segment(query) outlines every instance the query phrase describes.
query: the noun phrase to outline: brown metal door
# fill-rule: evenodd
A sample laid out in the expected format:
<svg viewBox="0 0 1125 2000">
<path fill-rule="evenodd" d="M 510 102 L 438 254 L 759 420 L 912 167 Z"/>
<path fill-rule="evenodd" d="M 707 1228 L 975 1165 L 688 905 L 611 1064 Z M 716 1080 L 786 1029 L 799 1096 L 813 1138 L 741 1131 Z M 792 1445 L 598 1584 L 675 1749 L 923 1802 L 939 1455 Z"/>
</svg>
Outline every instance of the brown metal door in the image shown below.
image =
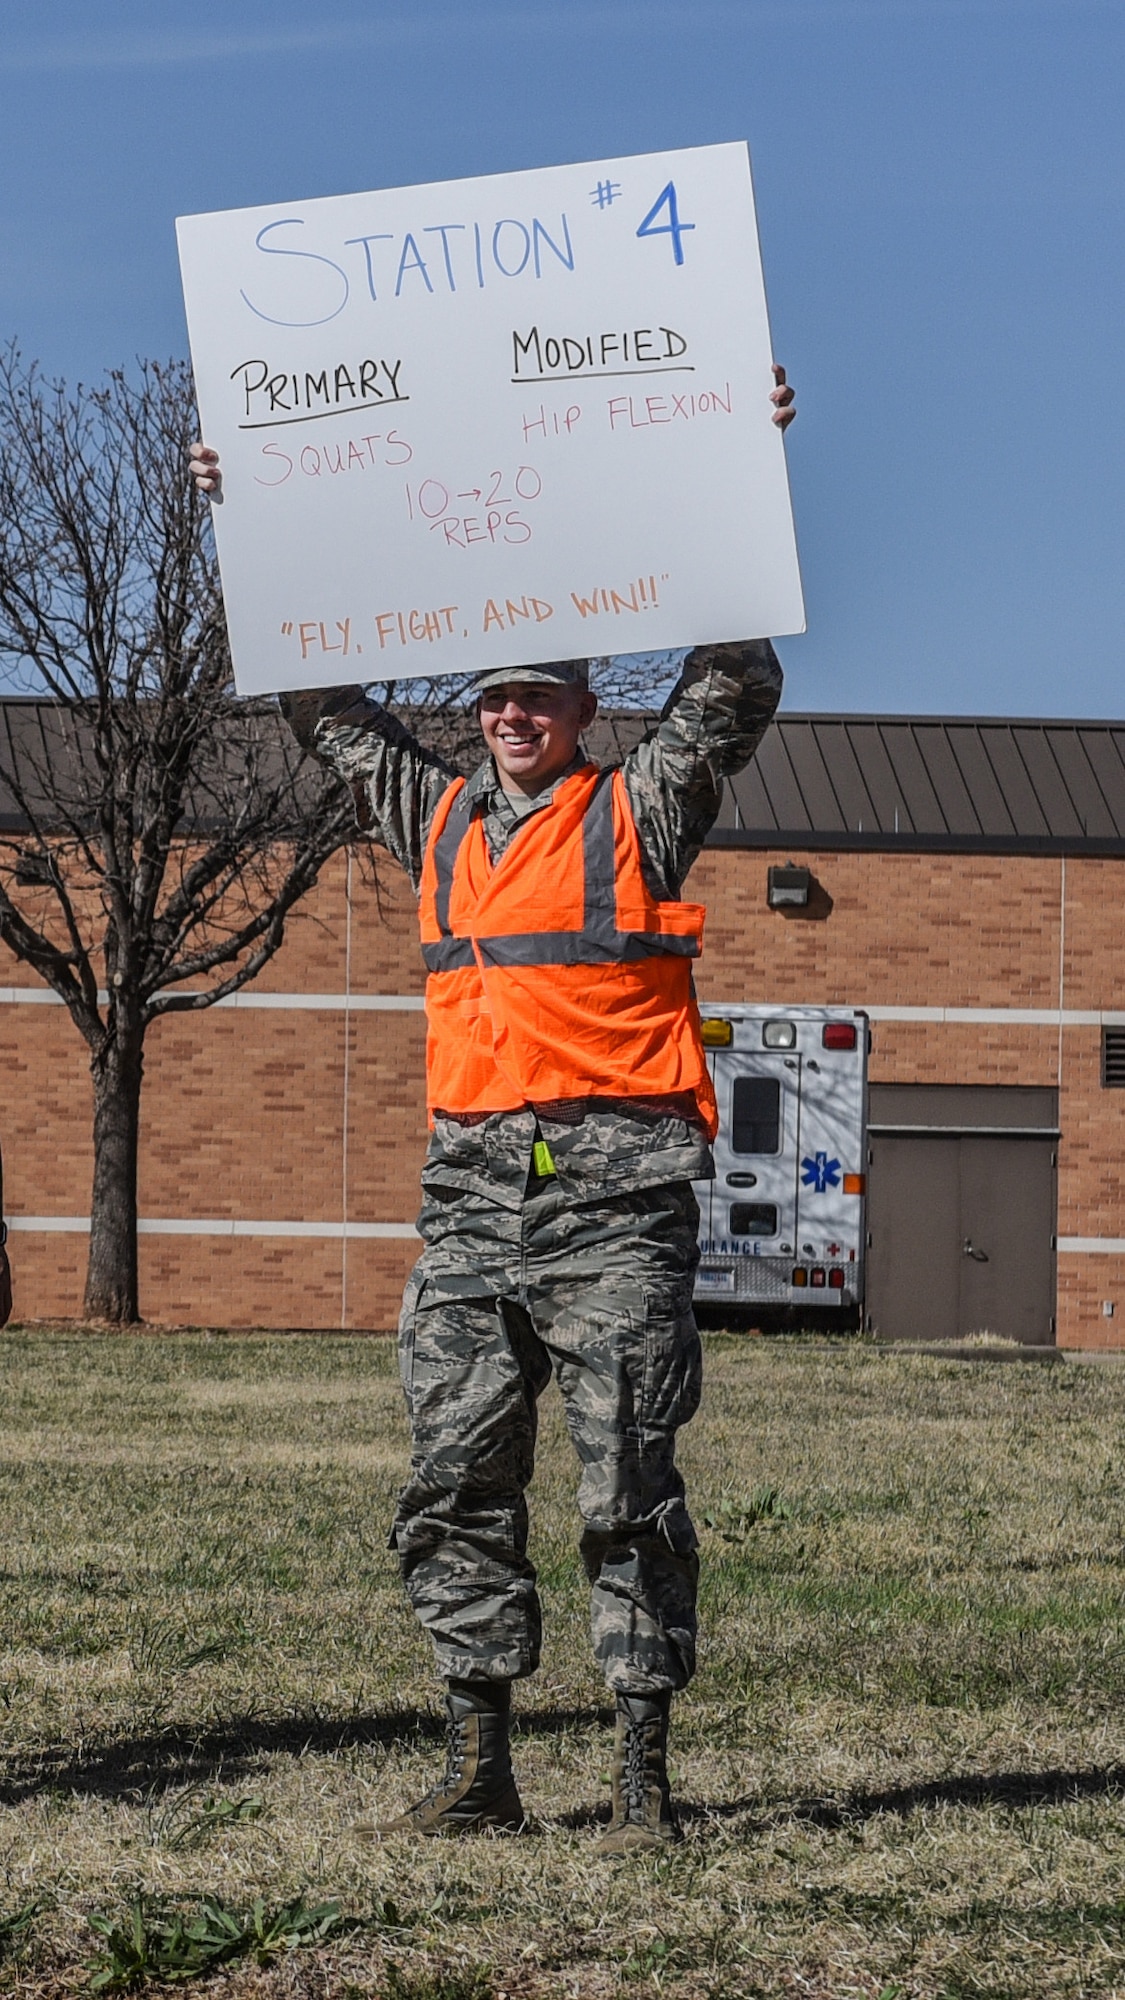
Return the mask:
<svg viewBox="0 0 1125 2000">
<path fill-rule="evenodd" d="M 883 1339 L 943 1342 L 958 1338 L 961 1235 L 959 1136 L 881 1135 L 871 1137 L 869 1157 L 869 1218 L 871 1238 L 867 1266 L 868 1326 Z"/>
<path fill-rule="evenodd" d="M 1048 1344 L 1054 1341 L 1055 1283 L 1055 1146 L 1050 1139 L 965 1134 L 960 1140 L 960 1337 L 965 1338 L 986 1333 L 1027 1344 Z"/>
<path fill-rule="evenodd" d="M 949 1342 L 986 1334 L 1027 1344 L 1048 1344 L 1054 1341 L 1055 1285 L 1055 1142 L 1034 1135 L 873 1133 L 869 1153 L 868 1326 L 883 1339 Z"/>
</svg>

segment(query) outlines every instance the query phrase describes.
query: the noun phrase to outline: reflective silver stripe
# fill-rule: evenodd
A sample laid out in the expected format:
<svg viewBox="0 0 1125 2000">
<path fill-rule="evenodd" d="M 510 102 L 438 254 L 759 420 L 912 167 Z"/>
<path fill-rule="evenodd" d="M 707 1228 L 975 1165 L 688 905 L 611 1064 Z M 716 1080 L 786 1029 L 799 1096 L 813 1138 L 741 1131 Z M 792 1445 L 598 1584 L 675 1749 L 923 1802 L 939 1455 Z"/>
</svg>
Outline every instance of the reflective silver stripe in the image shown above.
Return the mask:
<svg viewBox="0 0 1125 2000">
<path fill-rule="evenodd" d="M 694 938 L 656 933 L 612 932 L 608 937 L 584 932 L 548 932 L 500 935 L 476 940 L 482 962 L 494 966 L 516 966 L 619 963 L 664 955 L 693 957 L 699 954 Z"/>
<path fill-rule="evenodd" d="M 467 803 L 467 786 L 462 785 L 434 847 L 434 862 L 436 877 L 435 902 L 435 915 L 439 930 L 444 939 L 450 935 L 449 908 L 455 860 L 471 820 L 471 808 Z"/>
<path fill-rule="evenodd" d="M 475 941 L 482 967 L 621 963 L 665 955 L 695 958 L 700 950 L 695 937 L 674 934 L 621 931 L 617 929 L 613 794 L 614 770 L 599 772 L 583 817 L 584 911 L 582 929 L 478 936 Z M 463 789 L 453 805 L 433 851 L 436 876 L 435 915 L 442 934 L 440 942 L 423 944 L 423 960 L 431 974 L 461 969 L 476 962 L 472 939 L 450 934 L 449 907 L 456 859 L 473 817 Z"/>
<path fill-rule="evenodd" d="M 583 818 L 584 904 L 583 930 L 588 940 L 611 945 L 616 938 L 616 892 L 612 790 L 614 773 L 611 768 L 599 774 Z"/>
<path fill-rule="evenodd" d="M 422 944 L 423 963 L 431 973 L 450 971 L 473 965 L 476 961 L 471 940 L 449 935 L 436 942 Z"/>
</svg>

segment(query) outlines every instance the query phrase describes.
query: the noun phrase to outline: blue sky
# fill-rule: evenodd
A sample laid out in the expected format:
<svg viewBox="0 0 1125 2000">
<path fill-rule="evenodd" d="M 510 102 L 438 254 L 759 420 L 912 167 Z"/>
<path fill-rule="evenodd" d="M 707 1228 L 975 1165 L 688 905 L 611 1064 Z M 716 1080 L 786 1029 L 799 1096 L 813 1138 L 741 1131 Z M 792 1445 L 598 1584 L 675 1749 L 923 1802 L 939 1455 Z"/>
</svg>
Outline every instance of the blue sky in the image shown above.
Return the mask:
<svg viewBox="0 0 1125 2000">
<path fill-rule="evenodd" d="M 789 708 L 1122 716 L 1125 285 L 1123 273 L 1125 0 L 713 0 L 450 6 L 439 0 L 192 0 L 6 0 L 0 62 L 4 204 L 0 212 L 0 330 L 55 372 L 87 380 L 133 357 L 186 351 L 172 220 L 180 213 L 742 138 L 751 142 L 776 351 L 798 384 L 802 416 L 788 443 L 809 617 L 809 635 L 781 642 Z"/>
</svg>

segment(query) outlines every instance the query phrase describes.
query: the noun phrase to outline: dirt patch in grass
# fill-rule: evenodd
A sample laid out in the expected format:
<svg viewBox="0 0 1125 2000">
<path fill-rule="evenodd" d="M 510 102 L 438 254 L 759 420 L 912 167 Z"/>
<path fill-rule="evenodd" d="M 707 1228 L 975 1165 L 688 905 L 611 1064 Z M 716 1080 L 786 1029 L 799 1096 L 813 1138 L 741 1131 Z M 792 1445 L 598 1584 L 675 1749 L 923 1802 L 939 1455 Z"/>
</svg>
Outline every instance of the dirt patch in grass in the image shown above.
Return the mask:
<svg viewBox="0 0 1125 2000">
<path fill-rule="evenodd" d="M 424 1790 L 441 1759 L 436 1690 L 384 1540 L 407 1451 L 392 1347 L 385 1342 L 263 1336 L 74 1339 L 38 1331 L 0 1340 L 3 1650 L 0 1654 L 0 1988 L 33 1996 L 140 1987 L 167 1978 L 177 1927 L 240 1925 L 238 1952 L 190 1974 L 218 1994 L 386 2000 L 599 2000 L 599 1995 L 989 2000 L 1125 1994 L 1125 1370 L 995 1367 L 854 1348 L 709 1337 L 705 1407 L 684 1438 L 684 1464 L 702 1537 L 704 1637 L 698 1681 L 676 1708 L 673 1755 L 686 1839 L 673 1853 L 626 1866 L 598 1864 L 592 1848 L 608 1802 L 609 1712 L 588 1653 L 586 1590 L 576 1554 L 575 1469 L 554 1396 L 547 1396 L 532 1518 L 549 1633 L 543 1671 L 517 1691 L 517 1767 L 535 1830 L 525 1838 L 434 1846 L 361 1844 L 352 1823 Z M 337 1911 L 327 1928 L 252 1940 L 296 1906 Z"/>
</svg>

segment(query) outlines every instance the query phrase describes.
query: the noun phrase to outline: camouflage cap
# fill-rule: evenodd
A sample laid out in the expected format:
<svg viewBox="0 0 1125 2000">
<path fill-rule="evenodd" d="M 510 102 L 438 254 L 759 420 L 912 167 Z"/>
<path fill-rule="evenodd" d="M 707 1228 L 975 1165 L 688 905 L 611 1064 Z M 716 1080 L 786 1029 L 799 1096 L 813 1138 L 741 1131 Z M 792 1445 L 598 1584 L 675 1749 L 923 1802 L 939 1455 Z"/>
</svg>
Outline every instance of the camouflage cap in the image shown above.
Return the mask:
<svg viewBox="0 0 1125 2000">
<path fill-rule="evenodd" d="M 533 666 L 516 666 L 486 670 L 476 676 L 474 686 L 477 693 L 509 684 L 529 684 L 540 683 L 576 686 L 585 690 L 589 684 L 589 661 L 585 659 L 544 662 Z"/>
</svg>

